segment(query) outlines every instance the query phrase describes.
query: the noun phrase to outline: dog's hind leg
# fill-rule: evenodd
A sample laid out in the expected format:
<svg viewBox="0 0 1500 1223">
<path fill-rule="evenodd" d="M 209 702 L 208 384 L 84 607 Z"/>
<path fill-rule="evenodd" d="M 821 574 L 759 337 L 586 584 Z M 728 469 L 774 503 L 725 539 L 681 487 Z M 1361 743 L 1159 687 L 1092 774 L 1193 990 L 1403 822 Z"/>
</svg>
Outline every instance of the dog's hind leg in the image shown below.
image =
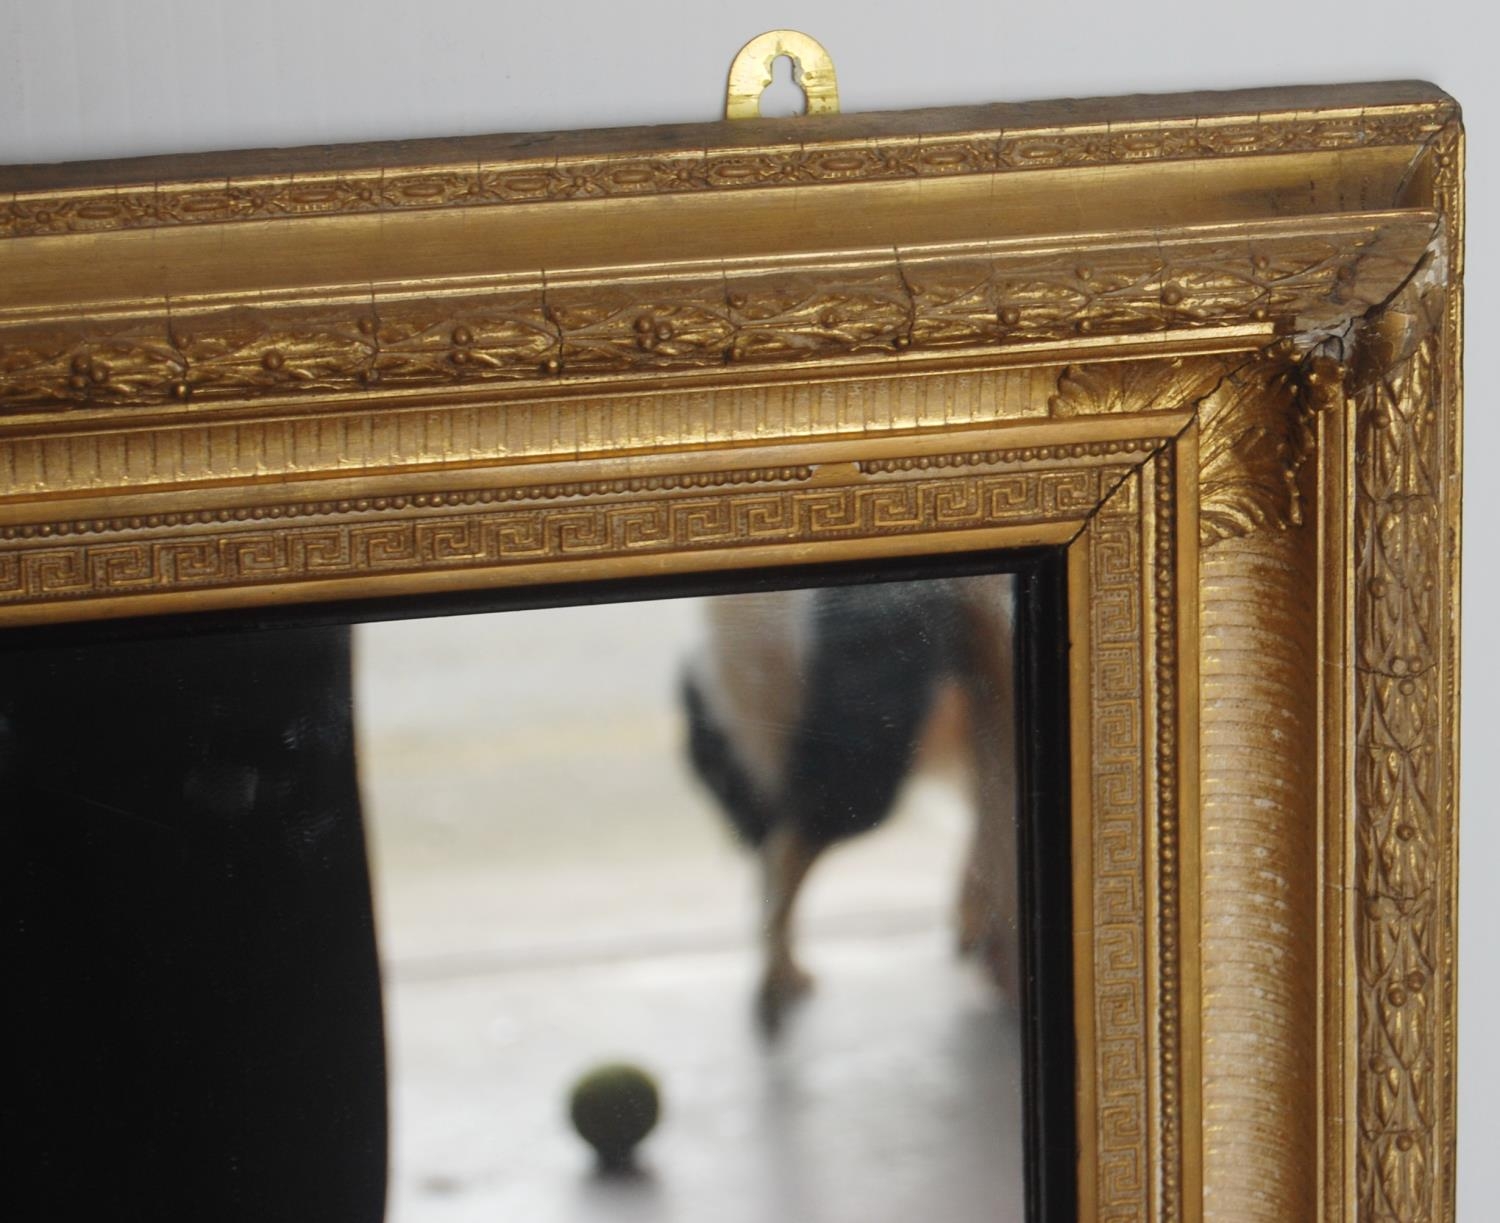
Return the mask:
<svg viewBox="0 0 1500 1223">
<path fill-rule="evenodd" d="M 1019 1006 L 1020 988 L 1017 826 L 1013 795 L 1004 787 L 1006 769 L 988 760 L 977 773 L 974 789 L 975 824 L 960 891 L 958 946 L 961 954 L 972 955 L 985 965 L 1004 995 Z"/>
<path fill-rule="evenodd" d="M 763 975 L 757 999 L 757 1014 L 762 1027 L 770 1035 L 777 1031 L 786 1008 L 810 988 L 813 979 L 798 964 L 793 951 L 792 922 L 796 899 L 811 866 L 824 846 L 811 841 L 792 824 L 780 824 L 773 828 L 760 847 L 763 872 Z"/>
<path fill-rule="evenodd" d="M 1018 740 L 1016 730 L 1011 578 L 967 586 L 969 666 L 964 680 L 970 716 L 974 832 L 961 886 L 959 904 L 959 947 L 962 952 L 975 955 L 987 968 L 1004 994 L 1018 1006 L 1020 1001 Z"/>
</svg>

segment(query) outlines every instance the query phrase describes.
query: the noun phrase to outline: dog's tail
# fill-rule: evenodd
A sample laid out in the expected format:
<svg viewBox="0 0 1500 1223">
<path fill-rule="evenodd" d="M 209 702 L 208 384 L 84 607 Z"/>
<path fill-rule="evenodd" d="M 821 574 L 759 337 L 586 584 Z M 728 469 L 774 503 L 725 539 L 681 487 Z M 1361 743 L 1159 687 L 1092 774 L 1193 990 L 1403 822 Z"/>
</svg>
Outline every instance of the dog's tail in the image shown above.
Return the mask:
<svg viewBox="0 0 1500 1223">
<path fill-rule="evenodd" d="M 752 847 L 760 846 L 769 833 L 774 820 L 771 809 L 758 791 L 748 772 L 736 756 L 727 734 L 713 719 L 701 692 L 691 674 L 684 674 L 681 686 L 681 695 L 687 713 L 689 757 L 699 778 L 715 797 L 739 836 Z"/>
</svg>

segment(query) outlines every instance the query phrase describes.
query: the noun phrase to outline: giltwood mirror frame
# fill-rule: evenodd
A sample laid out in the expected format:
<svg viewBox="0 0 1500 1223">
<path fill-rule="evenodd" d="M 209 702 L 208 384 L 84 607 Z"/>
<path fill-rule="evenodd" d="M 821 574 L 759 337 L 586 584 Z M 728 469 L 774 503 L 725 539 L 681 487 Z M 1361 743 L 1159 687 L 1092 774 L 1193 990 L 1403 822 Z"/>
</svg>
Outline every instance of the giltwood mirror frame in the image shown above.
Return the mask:
<svg viewBox="0 0 1500 1223">
<path fill-rule="evenodd" d="M 1453 1216 L 1463 139 L 1456 104 L 1432 85 L 1396 83 L 1040 104 L 23 167 L 0 171 L 0 641 L 57 623 L 362 602 L 392 597 L 1004 548 L 1063 548 L 1068 572 L 1080 1218 L 1442 1220 Z"/>
</svg>

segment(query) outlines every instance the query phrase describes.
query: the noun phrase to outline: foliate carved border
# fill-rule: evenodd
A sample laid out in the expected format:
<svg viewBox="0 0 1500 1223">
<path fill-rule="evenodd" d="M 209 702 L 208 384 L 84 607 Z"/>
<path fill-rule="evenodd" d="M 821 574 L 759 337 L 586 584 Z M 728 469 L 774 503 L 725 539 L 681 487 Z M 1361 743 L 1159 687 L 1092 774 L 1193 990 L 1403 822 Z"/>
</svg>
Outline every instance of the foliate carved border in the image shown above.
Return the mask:
<svg viewBox="0 0 1500 1223">
<path fill-rule="evenodd" d="M 261 400 L 274 404 L 401 391 L 471 392 L 496 387 L 555 384 L 569 378 L 688 371 L 979 348 L 1297 320 L 1303 327 L 1379 303 L 1394 289 L 1431 239 L 1431 220 L 1397 224 L 1351 218 L 1311 234 L 1269 227 L 1255 241 L 1185 240 L 1078 251 L 1068 260 L 1022 252 L 886 258 L 853 267 L 687 273 L 671 283 L 570 284 L 554 280 L 486 289 L 364 292 L 278 303 L 235 302 L 112 316 L 25 321 L 0 326 L 0 416 Z M 1059 404 L 1089 412 L 1099 391 L 1085 377 L 1059 388 Z"/>
<path fill-rule="evenodd" d="M 1442 235 L 1401 292 L 1363 324 L 1355 338 L 1349 408 L 1355 437 L 1353 544 L 1355 877 L 1359 907 L 1356 936 L 1358 1063 L 1356 1180 L 1360 1219 L 1387 1223 L 1448 1219 L 1454 1216 L 1456 1054 L 1459 539 L 1461 520 L 1461 373 L 1464 194 L 1462 129 L 1454 121 L 1436 142 L 1433 188 L 1443 215 Z"/>
<path fill-rule="evenodd" d="M 1438 541 L 1443 562 L 1441 622 L 1443 628 L 1441 658 L 1445 676 L 1440 709 L 1441 740 L 1451 745 L 1444 761 L 1444 786 L 1441 810 L 1443 840 L 1437 882 L 1444 901 L 1445 964 L 1434 1036 L 1440 1056 L 1438 1118 L 1448 1120 L 1435 1140 L 1436 1161 L 1442 1170 L 1434 1194 L 1437 1215 L 1450 1219 L 1456 1214 L 1456 1196 L 1457 1036 L 1458 805 L 1460 786 L 1460 700 L 1461 551 L 1462 519 L 1462 364 L 1465 237 L 1465 134 L 1456 116 L 1444 129 L 1436 144 L 1436 190 L 1443 218 L 1443 247 L 1447 254 L 1449 281 L 1441 298 L 1439 403 L 1443 429 L 1439 451 L 1444 473 L 1443 524 Z"/>
<path fill-rule="evenodd" d="M 1377 324 L 1371 343 L 1395 349 L 1380 356 L 1381 368 L 1354 395 L 1356 446 L 1355 574 L 1356 870 L 1362 917 L 1356 948 L 1359 970 L 1358 1044 L 1360 1060 L 1358 1180 L 1362 1219 L 1397 1221 L 1442 1218 L 1441 1192 L 1451 1193 L 1453 1064 L 1450 1033 L 1455 958 L 1452 931 L 1453 748 L 1449 732 L 1455 694 L 1449 600 L 1453 579 L 1454 524 L 1445 494 L 1450 474 L 1444 448 L 1450 399 L 1441 338 L 1441 303 L 1410 296 Z"/>
<path fill-rule="evenodd" d="M 178 518 L 170 514 L 14 529 L 18 539 L 0 553 L 0 610 L 38 602 L 58 604 L 125 595 L 231 591 L 249 595 L 259 586 L 417 574 L 436 580 L 454 572 L 550 562 L 606 559 L 970 530 L 1084 518 L 1129 466 L 1096 461 L 1066 466 L 908 478 L 866 477 L 855 483 L 806 485 L 808 467 L 741 473 L 744 479 L 705 478 L 706 491 L 687 478 L 681 491 L 620 495 L 609 481 L 521 490 L 482 490 L 210 511 Z M 1157 438 L 1121 448 L 1132 451 L 1162 444 Z M 764 487 L 785 475 L 790 487 Z"/>
<path fill-rule="evenodd" d="M 475 165 L 438 165 L 400 171 L 378 169 L 144 184 L 104 192 L 96 190 L 19 192 L 0 203 L 0 238 L 333 215 L 808 185 L 856 180 L 883 181 L 1009 171 L 1260 154 L 1323 151 L 1422 143 L 1441 127 L 1452 109 L 1443 105 L 1399 106 L 1310 117 L 1287 112 L 1224 119 L 1102 124 L 1067 129 L 980 131 L 884 141 L 836 141 L 717 151 L 686 150 L 607 158 L 589 155 Z"/>
</svg>

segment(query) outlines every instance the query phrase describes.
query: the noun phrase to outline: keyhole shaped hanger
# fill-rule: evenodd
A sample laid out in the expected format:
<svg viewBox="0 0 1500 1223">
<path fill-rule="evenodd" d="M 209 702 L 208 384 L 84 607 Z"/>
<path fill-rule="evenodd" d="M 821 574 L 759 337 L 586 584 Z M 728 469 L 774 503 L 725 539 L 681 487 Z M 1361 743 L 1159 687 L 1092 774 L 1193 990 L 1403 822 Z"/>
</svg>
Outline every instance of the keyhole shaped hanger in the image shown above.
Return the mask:
<svg viewBox="0 0 1500 1223">
<path fill-rule="evenodd" d="M 795 80 L 806 97 L 806 115 L 839 113 L 839 102 L 834 67 L 826 48 L 808 35 L 794 30 L 777 30 L 762 34 L 751 40 L 736 55 L 730 69 L 726 102 L 726 117 L 730 119 L 759 118 L 761 97 L 774 78 L 772 65 L 778 57 L 785 56 L 793 63 Z"/>
</svg>

